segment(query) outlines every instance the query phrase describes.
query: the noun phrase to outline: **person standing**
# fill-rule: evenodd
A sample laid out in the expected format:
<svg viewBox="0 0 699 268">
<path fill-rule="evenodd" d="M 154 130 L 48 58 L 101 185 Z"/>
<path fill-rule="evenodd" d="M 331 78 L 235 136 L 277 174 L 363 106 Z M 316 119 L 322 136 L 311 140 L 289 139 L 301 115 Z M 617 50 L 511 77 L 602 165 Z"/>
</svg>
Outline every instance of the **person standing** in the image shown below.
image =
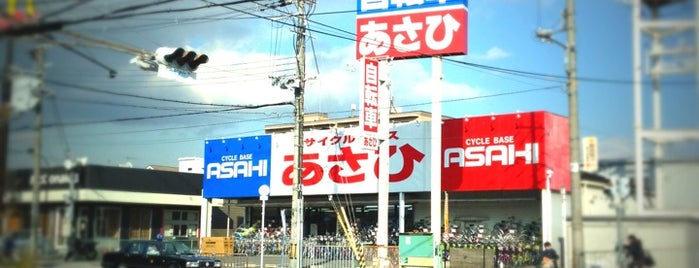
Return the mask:
<svg viewBox="0 0 699 268">
<path fill-rule="evenodd" d="M 16 233 L 13 232 L 6 236 L 3 242 L 4 243 L 3 252 L 4 257 L 8 260 L 15 261 L 16 259 Z"/>
<path fill-rule="evenodd" d="M 164 233 L 163 235 L 162 227 L 160 231 L 156 236 L 156 241 L 161 242 L 162 242 L 164 238 Z"/>
<path fill-rule="evenodd" d="M 645 262 L 642 243 L 640 239 L 639 239 L 634 235 L 632 234 L 627 236 L 627 243 L 624 247 L 626 254 L 627 258 L 631 260 L 628 267 L 631 268 L 643 268 Z"/>
<path fill-rule="evenodd" d="M 543 268 L 557 268 L 557 261 L 559 257 L 556 251 L 551 247 L 551 243 L 547 241 L 547 242 L 544 243 L 544 248 L 542 252 L 541 253 L 541 263 L 540 267 Z"/>
<path fill-rule="evenodd" d="M 71 233 L 67 239 L 67 252 L 65 257 L 64 260 L 67 261 L 74 255 L 76 250 L 78 249 L 78 245 L 79 241 L 74 232 L 71 232 Z"/>
<path fill-rule="evenodd" d="M 161 251 L 163 248 L 163 238 L 164 240 L 163 228 L 161 227 L 158 234 L 156 236 L 156 245 Z"/>
</svg>

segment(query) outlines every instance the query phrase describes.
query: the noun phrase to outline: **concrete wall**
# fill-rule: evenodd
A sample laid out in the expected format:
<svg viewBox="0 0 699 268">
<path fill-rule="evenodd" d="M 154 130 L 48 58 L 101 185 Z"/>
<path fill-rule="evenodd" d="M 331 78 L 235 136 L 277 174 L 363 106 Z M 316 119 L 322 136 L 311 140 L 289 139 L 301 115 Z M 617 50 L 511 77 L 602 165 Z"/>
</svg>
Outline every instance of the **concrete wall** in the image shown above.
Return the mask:
<svg viewBox="0 0 699 268">
<path fill-rule="evenodd" d="M 660 209 L 679 211 L 686 211 L 699 212 L 699 195 L 696 194 L 696 189 L 699 189 L 699 181 L 698 177 L 699 171 L 699 163 L 671 163 L 662 165 L 663 175 L 662 189 L 658 193 Z"/>
<path fill-rule="evenodd" d="M 677 216 L 642 214 L 638 214 L 635 196 L 631 196 L 622 202 L 625 208 L 625 215 L 622 219 L 622 243 L 626 242 L 626 235 L 633 234 L 642 240 L 644 247 L 650 251 L 656 262 L 656 267 L 695 267 L 699 262 L 699 254 L 694 253 L 699 245 L 699 220 L 690 213 L 683 216 Z M 618 235 L 616 221 L 616 211 L 610 206 L 611 200 L 604 193 L 604 184 L 588 182 L 584 184 L 582 194 L 584 248 L 588 267 L 615 267 L 616 263 L 615 247 L 617 243 Z M 681 201 L 686 202 L 697 198 L 696 194 L 679 193 L 664 196 L 666 201 L 671 202 Z M 677 173 L 681 170 L 687 171 L 686 166 L 673 170 L 665 185 L 669 185 L 674 178 L 687 177 L 689 173 L 683 175 Z M 695 202 L 683 207 L 688 208 L 699 203 Z M 569 221 L 567 227 L 569 238 L 571 229 Z M 691 184 L 682 191 L 694 189 Z M 672 171 L 666 167 L 665 172 Z M 674 186 L 673 191 L 679 186 Z M 570 248 L 566 253 L 570 254 Z"/>
<path fill-rule="evenodd" d="M 641 240 L 644 248 L 650 251 L 656 262 L 656 267 L 695 267 L 699 262 L 696 252 L 697 243 L 697 222 L 688 220 L 675 220 L 642 218 L 625 219 L 622 224 L 622 231 L 624 242 L 627 234 L 633 234 Z M 614 263 L 616 259 L 614 251 L 617 240 L 617 233 L 616 222 L 612 219 L 607 220 L 585 221 L 584 226 L 585 246 L 587 266 L 598 264 L 602 268 Z"/>
</svg>

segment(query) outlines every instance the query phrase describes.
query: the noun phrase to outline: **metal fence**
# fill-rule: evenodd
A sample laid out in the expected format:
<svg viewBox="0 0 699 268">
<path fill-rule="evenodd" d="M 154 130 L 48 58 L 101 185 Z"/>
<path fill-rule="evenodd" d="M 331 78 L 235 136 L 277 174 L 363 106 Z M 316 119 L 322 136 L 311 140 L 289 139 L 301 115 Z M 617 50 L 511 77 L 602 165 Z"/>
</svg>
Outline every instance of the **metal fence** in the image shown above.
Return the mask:
<svg viewBox="0 0 699 268">
<path fill-rule="evenodd" d="M 399 267 L 399 251 L 398 246 L 387 246 L 385 247 L 387 251 L 386 259 L 381 261 L 379 252 L 382 248 L 378 246 L 363 246 L 367 267 L 379 267 L 381 262 L 386 262 L 390 264 L 390 267 Z"/>
<path fill-rule="evenodd" d="M 445 262 L 448 267 L 497 267 L 501 262 L 504 267 L 535 267 L 538 263 L 538 251 L 530 248 L 509 248 L 479 245 L 450 245 L 449 250 L 449 261 Z M 304 266 L 313 267 L 360 267 L 354 253 L 344 240 L 328 240 L 322 241 L 309 239 L 304 242 L 302 253 Z M 259 239 L 249 238 L 235 239 L 235 256 L 216 256 L 223 261 L 223 267 L 259 267 L 260 261 L 260 244 Z M 290 246 L 282 240 L 266 239 L 264 247 L 264 260 L 265 267 L 288 267 L 290 262 L 289 256 Z M 379 259 L 381 247 L 370 245 L 363 246 L 364 253 L 365 267 L 378 267 L 382 263 L 386 263 L 391 267 L 400 267 L 400 262 L 398 246 L 387 246 L 386 260 Z M 592 253 L 586 257 L 593 263 L 600 263 L 600 267 L 610 267 L 606 263 L 607 256 L 594 257 Z M 612 253 L 611 264 L 614 265 Z"/>
<path fill-rule="evenodd" d="M 617 267 L 617 256 L 615 251 L 586 251 L 584 254 L 585 258 L 585 262 L 589 268 L 594 268 L 613 267 Z"/>
<path fill-rule="evenodd" d="M 265 253 L 262 261 L 259 252 L 260 247 L 259 240 L 249 239 L 236 239 L 236 253 L 232 256 L 215 256 L 222 261 L 223 267 L 260 267 L 260 262 L 264 261 L 264 267 L 288 267 L 290 262 L 289 254 L 289 246 L 281 241 L 271 240 L 265 240 Z M 318 267 L 336 268 L 356 267 L 360 267 L 354 253 L 348 245 L 339 241 L 334 242 L 327 244 L 325 242 L 321 244 L 311 240 L 306 242 L 303 247 L 302 252 L 303 265 L 311 268 Z M 364 246 L 364 251 L 366 267 L 377 267 L 381 260 L 379 260 L 379 253 L 380 247 L 376 246 Z M 391 264 L 391 267 L 398 267 L 398 246 L 386 246 L 387 258 L 383 261 Z"/>
<path fill-rule="evenodd" d="M 522 247 L 502 247 L 479 245 L 473 245 L 453 246 L 452 244 L 447 252 L 448 260 L 448 265 L 452 267 L 500 267 L 501 264 L 504 267 L 537 267 L 540 263 L 540 255 L 538 249 Z"/>
<path fill-rule="evenodd" d="M 241 268 L 248 267 L 249 262 L 248 261 L 249 257 L 243 254 L 235 254 L 231 256 L 218 256 L 216 257 L 222 261 L 222 267 L 229 268 Z M 259 263 L 258 261 L 258 265 L 259 267 Z"/>
</svg>

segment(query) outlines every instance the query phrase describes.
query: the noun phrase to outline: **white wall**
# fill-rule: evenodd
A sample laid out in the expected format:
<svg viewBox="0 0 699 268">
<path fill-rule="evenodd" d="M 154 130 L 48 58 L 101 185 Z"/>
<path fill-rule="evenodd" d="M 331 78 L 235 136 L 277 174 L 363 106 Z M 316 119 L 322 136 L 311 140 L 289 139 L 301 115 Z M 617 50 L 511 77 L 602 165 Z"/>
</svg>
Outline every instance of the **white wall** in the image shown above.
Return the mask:
<svg viewBox="0 0 699 268">
<path fill-rule="evenodd" d="M 679 220 L 675 221 L 658 221 L 654 219 L 637 218 L 637 219 L 623 221 L 622 226 L 624 243 L 628 234 L 633 234 L 641 240 L 644 248 L 650 251 L 656 262 L 656 267 L 695 267 L 699 260 L 696 253 L 697 241 L 697 224 L 690 221 Z M 616 222 L 612 220 L 608 221 L 584 222 L 585 248 L 588 266 L 597 264 L 607 268 L 606 264 L 613 264 L 615 260 L 614 250 L 617 240 Z"/>
<path fill-rule="evenodd" d="M 179 161 L 178 170 L 179 172 L 203 174 L 204 172 L 204 159 L 200 157 L 182 157 L 177 160 Z"/>
<path fill-rule="evenodd" d="M 662 192 L 658 193 L 658 197 L 661 198 L 663 209 L 677 211 L 687 211 L 699 213 L 699 195 L 696 194 L 696 189 L 699 189 L 699 179 L 696 178 L 699 173 L 699 163 L 672 163 L 662 165 L 663 171 L 663 182 Z"/>
<path fill-rule="evenodd" d="M 633 234 L 642 240 L 644 248 L 649 249 L 656 262 L 656 267 L 695 267 L 699 262 L 699 254 L 695 253 L 699 243 L 699 221 L 690 214 L 683 216 L 663 216 L 643 214 L 638 213 L 634 195 L 623 202 L 626 212 L 622 222 L 622 240 L 625 244 L 627 235 Z M 583 187 L 582 196 L 584 248 L 588 267 L 614 267 L 616 262 L 615 248 L 617 241 L 617 230 L 615 210 L 610 206 L 610 200 L 603 192 L 603 184 L 588 182 Z M 696 194 L 674 193 L 665 197 L 665 201 L 678 200 L 692 200 L 697 198 Z M 669 180 L 686 176 L 678 173 L 678 170 L 674 170 Z M 698 201 L 685 206 L 698 205 Z M 569 221 L 567 227 L 569 234 L 571 229 Z M 689 185 L 684 191 L 695 188 Z M 673 181 L 666 181 L 665 185 L 669 185 Z M 666 172 L 671 170 L 666 168 Z"/>
</svg>

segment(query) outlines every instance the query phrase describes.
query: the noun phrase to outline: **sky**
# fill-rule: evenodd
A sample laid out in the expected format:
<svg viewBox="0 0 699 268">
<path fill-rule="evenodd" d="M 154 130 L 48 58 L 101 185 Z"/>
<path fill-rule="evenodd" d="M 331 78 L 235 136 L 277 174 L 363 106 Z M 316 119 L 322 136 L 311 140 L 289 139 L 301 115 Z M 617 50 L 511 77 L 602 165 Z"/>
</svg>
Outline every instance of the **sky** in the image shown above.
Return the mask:
<svg viewBox="0 0 699 268">
<path fill-rule="evenodd" d="M 180 1 L 128 10 L 122 9 L 156 1 L 109 1 L 34 0 L 45 21 L 67 21 L 64 30 L 146 51 L 154 51 L 160 47 L 183 47 L 209 55 L 210 61 L 197 69 L 197 80 L 175 81 L 141 69 L 130 61 L 137 55 L 103 47 L 57 32 L 50 33 L 51 38 L 23 37 L 14 40 L 14 96 L 24 96 L 36 83 L 37 65 L 29 56 L 29 51 L 41 46 L 45 53 L 42 143 L 42 166 L 61 166 L 65 159 L 86 157 L 88 164 L 109 165 L 130 165 L 141 169 L 149 165 L 177 166 L 179 157 L 204 157 L 204 140 L 262 135 L 266 124 L 293 123 L 294 106 L 284 105 L 227 111 L 220 105 L 250 106 L 292 102 L 292 92 L 273 85 L 271 77 L 295 75 L 293 19 L 289 16 L 297 11 L 293 5 L 277 8 L 268 6 L 281 1 L 264 0 L 221 7 L 210 3 L 230 3 L 222 0 Z M 541 42 L 534 36 L 537 28 L 560 30 L 565 0 L 473 0 L 468 5 L 468 55 L 447 57 L 444 62 L 443 115 L 458 117 L 541 110 L 568 116 L 564 48 L 554 43 Z M 579 85 L 580 137 L 595 136 L 600 140 L 600 159 L 633 159 L 633 124 L 631 8 L 624 0 L 576 1 L 576 30 Z M 359 63 L 355 58 L 355 39 L 356 1 L 337 1 L 319 0 L 309 17 L 307 47 L 305 106 L 305 113 L 322 112 L 333 118 L 347 118 L 359 98 Z M 394 60 L 391 67 L 393 104 L 402 111 L 430 111 L 430 59 Z M 699 125 L 696 74 L 663 78 L 663 125 L 669 128 L 697 129 Z M 12 168 L 31 168 L 35 114 L 19 109 L 12 112 L 8 166 Z M 662 15 L 677 18 L 693 18 L 695 1 L 685 1 L 665 10 Z M 697 148 L 683 144 L 668 146 L 668 156 L 699 157 Z M 683 34 L 667 42 L 696 44 L 693 34 Z M 476 66 L 481 65 L 536 74 L 518 75 Z M 644 102 L 649 105 L 650 87 L 644 82 Z M 567 34 L 559 32 L 553 37 L 565 44 Z M 0 36 L 0 50 L 5 51 L 8 39 Z M 650 112 L 646 111 L 644 124 L 651 127 Z M 113 79 L 102 65 L 118 72 Z M 65 48 L 72 48 L 93 61 L 78 55 Z M 118 14 L 125 18 L 104 19 Z M 20 10 L 26 1 L 18 1 Z M 193 10 L 177 12 L 185 7 Z"/>
</svg>

